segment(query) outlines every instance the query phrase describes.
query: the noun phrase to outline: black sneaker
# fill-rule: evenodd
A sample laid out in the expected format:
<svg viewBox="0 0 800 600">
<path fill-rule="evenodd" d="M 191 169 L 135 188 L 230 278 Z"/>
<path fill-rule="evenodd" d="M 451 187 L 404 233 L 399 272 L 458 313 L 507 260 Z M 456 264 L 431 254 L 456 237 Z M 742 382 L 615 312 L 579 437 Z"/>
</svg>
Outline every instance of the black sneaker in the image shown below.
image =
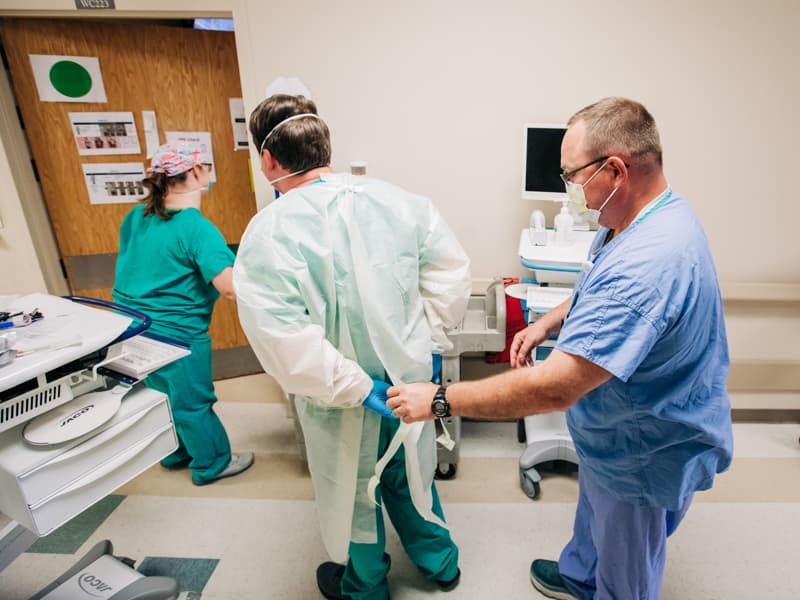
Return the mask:
<svg viewBox="0 0 800 600">
<path fill-rule="evenodd" d="M 569 591 L 565 585 L 558 569 L 558 562 L 549 560 L 537 559 L 533 561 L 530 570 L 530 576 L 533 586 L 545 596 L 559 600 L 578 600 Z"/>
<path fill-rule="evenodd" d="M 345 566 L 334 562 L 324 562 L 318 566 L 316 574 L 318 588 L 324 597 L 329 600 L 348 600 L 348 597 L 342 594 L 341 589 L 341 583 L 345 570 Z"/>
<path fill-rule="evenodd" d="M 435 580 L 435 582 L 439 588 L 443 591 L 447 592 L 453 590 L 459 584 L 461 572 L 459 567 L 454 578 L 448 581 Z"/>
</svg>

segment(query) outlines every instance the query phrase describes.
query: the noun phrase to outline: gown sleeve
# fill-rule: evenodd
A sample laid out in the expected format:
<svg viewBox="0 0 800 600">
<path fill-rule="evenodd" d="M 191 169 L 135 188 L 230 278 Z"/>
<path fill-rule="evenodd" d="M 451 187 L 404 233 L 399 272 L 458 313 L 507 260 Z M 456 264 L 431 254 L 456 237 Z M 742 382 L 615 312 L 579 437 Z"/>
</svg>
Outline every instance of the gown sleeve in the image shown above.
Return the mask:
<svg viewBox="0 0 800 600">
<path fill-rule="evenodd" d="M 426 316 L 431 329 L 434 351 L 439 353 L 452 348 L 452 344 L 445 335 L 445 331 L 457 325 L 465 314 L 471 290 L 470 262 L 464 250 L 433 204 L 429 206 L 430 221 L 426 236 L 422 243 L 420 255 L 419 285 Z"/>
</svg>

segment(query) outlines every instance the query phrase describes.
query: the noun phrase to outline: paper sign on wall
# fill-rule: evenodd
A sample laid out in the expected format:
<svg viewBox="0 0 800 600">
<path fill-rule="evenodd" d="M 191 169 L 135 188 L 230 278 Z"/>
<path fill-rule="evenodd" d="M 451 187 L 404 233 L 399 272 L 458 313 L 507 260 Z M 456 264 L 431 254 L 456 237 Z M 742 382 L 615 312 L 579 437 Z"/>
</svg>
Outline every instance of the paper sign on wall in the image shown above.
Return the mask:
<svg viewBox="0 0 800 600">
<path fill-rule="evenodd" d="M 99 64 L 99 60 L 95 57 L 89 57 L 29 54 L 29 56 L 40 100 L 44 102 L 106 102 L 106 96 Z"/>
<path fill-rule="evenodd" d="M 154 155 L 159 145 L 158 131 L 156 121 L 156 115 L 155 111 L 149 110 L 143 110 L 142 115 L 146 152 L 146 156 L 149 160 Z"/>
<path fill-rule="evenodd" d="M 210 174 L 210 180 L 216 183 L 216 165 L 213 158 L 213 153 L 210 132 L 165 131 L 166 143 L 173 144 L 185 144 L 197 148 L 200 154 L 200 158 L 199 162 L 212 163 L 212 170 Z"/>
<path fill-rule="evenodd" d="M 82 165 L 85 180 L 91 204 L 128 203 L 138 202 L 148 194 L 142 183 L 145 176 L 143 163 L 92 163 Z"/>
<path fill-rule="evenodd" d="M 69 117 L 77 147 L 80 155 L 140 154 L 140 146 L 132 112 L 70 112 Z"/>
<path fill-rule="evenodd" d="M 247 150 L 249 144 L 243 100 L 242 98 L 230 98 L 229 102 L 234 143 L 234 150 Z"/>
</svg>

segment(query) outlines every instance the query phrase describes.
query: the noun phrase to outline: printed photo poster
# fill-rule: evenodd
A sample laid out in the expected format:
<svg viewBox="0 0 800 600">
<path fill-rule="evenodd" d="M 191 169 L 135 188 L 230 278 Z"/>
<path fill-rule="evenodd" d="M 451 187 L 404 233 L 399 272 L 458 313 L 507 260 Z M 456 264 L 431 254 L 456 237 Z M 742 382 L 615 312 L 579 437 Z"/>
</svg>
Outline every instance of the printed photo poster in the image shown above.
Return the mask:
<svg viewBox="0 0 800 600">
<path fill-rule="evenodd" d="M 138 136 L 132 112 L 70 112 L 69 117 L 75 141 L 80 155 L 102 155 L 137 154 L 141 152 Z"/>
<path fill-rule="evenodd" d="M 142 182 L 145 176 L 144 163 L 92 163 L 82 165 L 85 180 L 91 204 L 132 203 L 140 201 L 147 195 L 147 191 Z"/>
<path fill-rule="evenodd" d="M 29 57 L 40 100 L 44 102 L 90 102 L 105 103 L 107 100 L 98 58 L 93 57 L 29 54 Z"/>
<path fill-rule="evenodd" d="M 200 155 L 199 162 L 212 164 L 212 169 L 210 175 L 210 181 L 216 182 L 216 165 L 213 158 L 213 153 L 210 132 L 167 131 L 165 133 L 166 143 L 179 145 L 184 144 L 197 148 Z"/>
</svg>

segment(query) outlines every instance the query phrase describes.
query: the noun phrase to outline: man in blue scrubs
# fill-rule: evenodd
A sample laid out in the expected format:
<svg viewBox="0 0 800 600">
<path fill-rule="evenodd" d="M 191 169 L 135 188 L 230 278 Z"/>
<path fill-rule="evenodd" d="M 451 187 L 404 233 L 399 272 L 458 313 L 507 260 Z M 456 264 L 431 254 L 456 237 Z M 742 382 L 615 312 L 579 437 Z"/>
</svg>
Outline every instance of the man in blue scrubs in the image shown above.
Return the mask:
<svg viewBox="0 0 800 600">
<path fill-rule="evenodd" d="M 729 362 L 719 283 L 705 235 L 688 202 L 671 189 L 663 173 L 660 139 L 653 117 L 641 104 L 622 98 L 606 98 L 579 111 L 570 120 L 562 145 L 562 176 L 575 209 L 599 220 L 599 228 L 584 269 L 571 298 L 515 336 L 511 350 L 512 372 L 479 381 L 454 384 L 444 391 L 425 383 L 390 388 L 388 405 L 406 422 L 433 419 L 433 412 L 481 418 L 512 418 L 565 409 L 569 428 L 580 459 L 579 484 L 580 493 L 572 537 L 557 562 L 538 559 L 531 565 L 531 580 L 536 588 L 551 598 L 655 600 L 659 597 L 666 555 L 666 539 L 683 519 L 696 491 L 712 488 L 714 475 L 728 469 L 732 456 L 730 404 L 725 385 Z M 534 368 L 523 368 L 531 351 L 554 333 L 559 335 L 556 350 Z"/>
</svg>

